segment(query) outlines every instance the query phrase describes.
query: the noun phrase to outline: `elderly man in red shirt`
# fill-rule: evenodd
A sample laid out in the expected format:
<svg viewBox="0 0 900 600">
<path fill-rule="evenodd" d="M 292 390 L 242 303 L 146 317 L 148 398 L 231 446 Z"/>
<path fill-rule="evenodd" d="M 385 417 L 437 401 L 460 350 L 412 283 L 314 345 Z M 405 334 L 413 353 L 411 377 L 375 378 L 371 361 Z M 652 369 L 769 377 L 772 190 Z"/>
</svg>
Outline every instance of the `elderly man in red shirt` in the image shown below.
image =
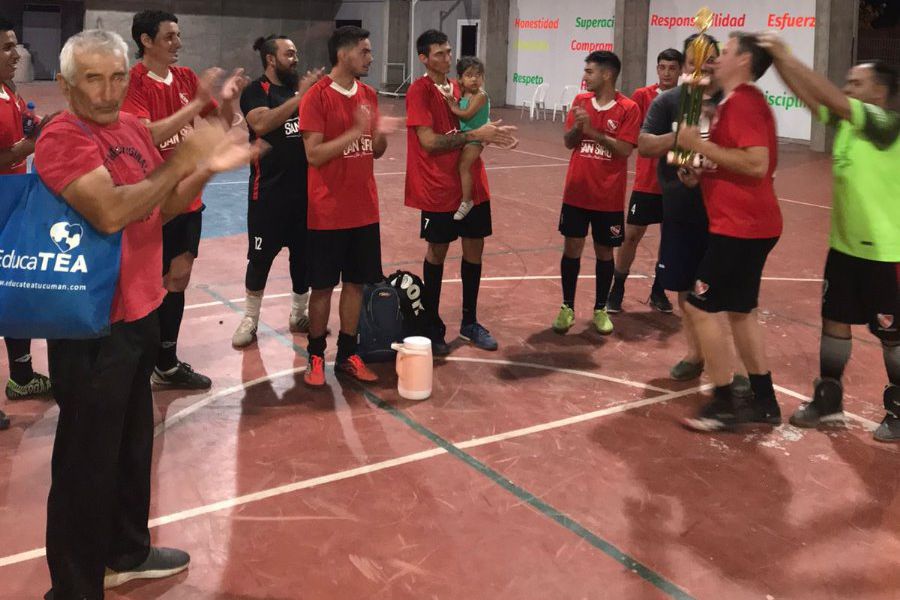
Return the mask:
<svg viewBox="0 0 900 600">
<path fill-rule="evenodd" d="M 162 225 L 183 212 L 215 173 L 248 164 L 257 152 L 227 135 L 220 124 L 201 123 L 164 162 L 144 124 L 136 117 L 119 111 L 129 86 L 127 46 L 117 33 L 90 29 L 68 39 L 61 53 L 59 82 L 69 108 L 45 126 L 35 148 L 35 167 L 45 184 L 81 214 L 94 228 L 103 233 L 122 231 L 120 273 L 112 303 L 109 335 L 97 339 L 49 341 L 49 364 L 60 412 L 52 460 L 52 482 L 48 501 L 47 556 L 53 586 L 46 598 L 102 598 L 104 589 L 138 578 L 164 577 L 186 569 L 190 558 L 182 551 L 151 547 L 148 525 L 153 418 L 150 382 L 159 343 L 158 309 L 165 293 L 162 280 Z"/>
</svg>

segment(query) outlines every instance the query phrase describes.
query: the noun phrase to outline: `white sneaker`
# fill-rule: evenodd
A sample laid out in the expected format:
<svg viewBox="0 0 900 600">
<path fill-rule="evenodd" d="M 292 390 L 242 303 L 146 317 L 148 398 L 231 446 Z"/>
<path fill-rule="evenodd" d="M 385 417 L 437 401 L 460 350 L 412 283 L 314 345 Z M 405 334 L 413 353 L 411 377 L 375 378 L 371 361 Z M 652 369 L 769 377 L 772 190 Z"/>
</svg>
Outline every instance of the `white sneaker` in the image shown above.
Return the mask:
<svg viewBox="0 0 900 600">
<path fill-rule="evenodd" d="M 232 345 L 236 348 L 243 348 L 250 345 L 256 338 L 258 324 L 258 320 L 248 316 L 244 316 L 232 337 Z"/>
<path fill-rule="evenodd" d="M 459 207 L 452 218 L 456 221 L 460 221 L 464 219 L 474 206 L 474 201 L 462 201 Z"/>
<path fill-rule="evenodd" d="M 296 312 L 292 310 L 289 319 L 289 330 L 293 333 L 308 333 L 309 329 L 309 316 L 304 312 Z"/>
</svg>

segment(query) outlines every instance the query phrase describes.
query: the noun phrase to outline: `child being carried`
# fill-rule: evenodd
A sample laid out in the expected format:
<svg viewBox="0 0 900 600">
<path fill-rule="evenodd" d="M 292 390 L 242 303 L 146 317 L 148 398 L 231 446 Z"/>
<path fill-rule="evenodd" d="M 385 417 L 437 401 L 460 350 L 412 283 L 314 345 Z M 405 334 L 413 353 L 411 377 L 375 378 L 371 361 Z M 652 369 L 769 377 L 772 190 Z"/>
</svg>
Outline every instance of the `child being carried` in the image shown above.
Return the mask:
<svg viewBox="0 0 900 600">
<path fill-rule="evenodd" d="M 484 77 L 484 63 L 476 57 L 463 57 L 458 61 L 457 70 L 462 96 L 458 103 L 452 95 L 445 94 L 451 111 L 460 119 L 460 130 L 464 132 L 477 129 L 489 122 L 490 102 L 486 93 L 483 89 Z M 464 219 L 474 205 L 472 196 L 473 180 L 471 172 L 472 166 L 479 157 L 483 149 L 481 142 L 474 141 L 466 143 L 461 152 L 458 166 L 462 190 L 462 197 L 460 205 L 453 218 L 458 221 Z"/>
</svg>

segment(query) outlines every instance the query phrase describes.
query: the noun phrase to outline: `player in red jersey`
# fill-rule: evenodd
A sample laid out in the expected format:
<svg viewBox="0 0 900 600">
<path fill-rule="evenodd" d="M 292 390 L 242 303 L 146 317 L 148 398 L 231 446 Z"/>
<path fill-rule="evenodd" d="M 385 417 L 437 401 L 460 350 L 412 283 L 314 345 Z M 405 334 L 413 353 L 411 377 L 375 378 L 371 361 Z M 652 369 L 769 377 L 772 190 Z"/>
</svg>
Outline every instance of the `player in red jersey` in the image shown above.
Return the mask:
<svg viewBox="0 0 900 600">
<path fill-rule="evenodd" d="M 37 128 L 27 134 L 23 129 L 23 115 L 26 110 L 26 103 L 16 92 L 11 83 L 20 57 L 16 49 L 17 41 L 13 24 L 5 19 L 0 18 L 0 175 L 20 174 L 26 172 L 26 158 L 33 153 Z M 30 351 L 31 341 L 7 338 L 4 338 L 9 361 L 10 377 L 6 386 L 6 394 L 9 399 L 22 399 L 50 393 L 50 379 L 33 371 Z M 8 417 L 0 410 L 0 430 L 8 428 L 10 424 Z"/>
<path fill-rule="evenodd" d="M 178 52 L 182 47 L 177 16 L 163 11 L 148 10 L 134 15 L 131 35 L 137 45 L 139 61 L 131 68 L 128 94 L 121 110 L 133 114 L 146 123 L 164 159 L 173 151 L 189 131 L 194 118 L 219 116 L 227 127 L 231 126 L 235 111 L 235 104 L 247 82 L 239 69 L 225 83 L 221 92 L 221 107 L 212 98 L 212 88 L 221 70 L 211 68 L 199 78 L 190 68 L 177 66 Z M 161 342 L 158 361 L 152 377 L 155 384 L 184 389 L 208 389 L 211 385 L 210 379 L 194 371 L 191 366 L 177 359 L 176 347 L 184 308 L 184 291 L 189 283 L 194 259 L 198 254 L 204 204 L 199 194 L 186 212 L 165 225 L 163 234 L 163 274 L 167 294 L 159 311 Z"/>
<path fill-rule="evenodd" d="M 339 311 L 340 325 L 335 369 L 361 381 L 374 381 L 378 378 L 364 363 L 356 351 L 358 321 L 362 304 L 363 285 L 382 280 L 378 195 L 374 175 L 374 159 L 381 157 L 387 148 L 386 135 L 396 127 L 398 119 L 378 116 L 377 91 L 358 80 L 367 74 L 373 58 L 368 30 L 346 25 L 336 30 L 327 42 L 332 69 L 303 95 L 300 108 L 300 123 L 308 165 L 308 240 L 307 273 L 312 290 L 309 302 L 309 361 L 304 379 L 307 385 L 317 387 L 325 385 L 324 358 L 327 325 L 333 289 L 342 280 Z"/>
<path fill-rule="evenodd" d="M 698 176 L 709 219 L 709 239 L 707 249 L 698 269 L 694 290 L 689 294 L 687 307 L 705 358 L 706 370 L 715 386 L 713 399 L 696 417 L 685 421 L 686 426 L 703 431 L 713 431 L 748 422 L 778 424 L 781 418 L 764 347 L 763 333 L 756 314 L 762 272 L 768 255 L 782 234 L 782 218 L 774 188 L 774 174 L 777 164 L 777 140 L 774 116 L 762 92 L 751 83 L 763 75 L 773 59 L 758 43 L 755 35 L 738 32 L 732 34 L 713 66 L 713 76 L 725 95 L 719 106 L 708 140 L 702 139 L 699 128 L 682 126 L 677 142 L 682 147 L 702 154 L 717 166 L 701 173 L 687 169 L 679 172 L 686 185 L 696 185 Z M 748 371 L 753 397 L 747 402 L 736 402 L 731 393 L 733 366 L 730 349 L 718 312 L 727 314 L 740 357 Z"/>
<path fill-rule="evenodd" d="M 572 152 L 566 178 L 558 230 L 566 239 L 560 266 L 563 295 L 563 304 L 551 328 L 558 333 L 566 333 L 574 323 L 575 294 L 582 253 L 589 226 L 593 237 L 595 255 L 596 293 L 592 324 L 599 333 L 606 335 L 614 330 L 605 308 L 614 272 L 613 248 L 621 245 L 623 238 L 625 197 L 627 181 L 627 159 L 637 144 L 641 123 L 641 111 L 637 104 L 616 90 L 616 81 L 621 69 L 621 62 L 613 52 L 595 51 L 586 57 L 583 78 L 587 92 L 576 96 L 566 121 L 565 144 Z"/>
<path fill-rule="evenodd" d="M 607 310 L 610 314 L 620 312 L 625 291 L 625 284 L 639 244 L 650 224 L 663 224 L 662 192 L 657 176 L 657 159 L 638 156 L 635 160 L 635 177 L 626 219 L 625 238 L 617 253 L 613 286 L 608 297 Z M 659 53 L 657 60 L 658 83 L 637 89 L 631 97 L 639 106 L 643 123 L 651 104 L 659 93 L 676 87 L 684 62 L 684 57 L 678 49 L 670 48 Z M 648 303 L 659 312 L 671 313 L 673 308 L 658 277 L 655 276 Z"/>
<path fill-rule="evenodd" d="M 416 41 L 419 59 L 426 69 L 425 75 L 412 83 L 406 94 L 407 124 L 407 167 L 405 185 L 405 205 L 420 210 L 420 237 L 428 243 L 422 272 L 424 284 L 423 303 L 431 318 L 428 335 L 435 355 L 446 355 L 451 351 L 445 339 L 446 328 L 439 314 L 439 308 L 444 264 L 450 243 L 461 238 L 462 319 L 459 336 L 481 349 L 497 350 L 497 342 L 487 329 L 478 323 L 476 315 L 477 300 L 481 277 L 484 239 L 492 234 L 490 196 L 483 162 L 480 158 L 473 163 L 472 169 L 474 206 L 462 220 L 453 220 L 463 194 L 457 166 L 461 150 L 469 142 L 493 143 L 501 147 L 512 147 L 518 142 L 510 135 L 516 128 L 489 122 L 475 130 L 460 132 L 458 119 L 450 110 L 444 95 L 451 95 L 458 101 L 461 96 L 460 84 L 446 77 L 451 68 L 452 51 L 446 34 L 432 29 L 421 34 Z"/>
</svg>

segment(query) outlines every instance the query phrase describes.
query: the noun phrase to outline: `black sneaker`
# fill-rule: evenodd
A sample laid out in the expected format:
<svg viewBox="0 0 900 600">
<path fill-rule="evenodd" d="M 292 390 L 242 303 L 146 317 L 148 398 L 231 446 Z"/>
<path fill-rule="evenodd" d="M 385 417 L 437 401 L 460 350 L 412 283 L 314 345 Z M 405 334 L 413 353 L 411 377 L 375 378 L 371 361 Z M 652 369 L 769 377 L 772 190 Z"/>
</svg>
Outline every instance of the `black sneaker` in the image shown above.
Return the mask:
<svg viewBox="0 0 900 600">
<path fill-rule="evenodd" d="M 432 356 L 446 356 L 450 354 L 450 346 L 445 342 L 446 328 L 443 322 L 440 321 L 431 327 L 428 336 L 432 343 Z"/>
<path fill-rule="evenodd" d="M 7 398 L 11 400 L 21 400 L 44 396 L 50 396 L 52 393 L 52 385 L 49 377 L 35 372 L 31 380 L 27 383 L 23 384 L 19 384 L 12 380 L 8 380 L 5 391 Z"/>
<path fill-rule="evenodd" d="M 733 428 L 737 421 L 737 417 L 734 407 L 734 403 L 731 397 L 715 398 L 701 409 L 696 417 L 683 419 L 683 424 L 688 428 L 696 431 L 705 432 L 712 432 Z"/>
<path fill-rule="evenodd" d="M 118 571 L 107 567 L 104 578 L 104 589 L 116 587 L 136 579 L 155 579 L 169 577 L 187 569 L 191 557 L 185 552 L 176 549 L 152 547 L 146 560 L 138 566 L 128 570 Z"/>
<path fill-rule="evenodd" d="M 11 422 L 7 415 L 0 409 L 0 430 L 7 430 L 10 426 Z"/>
<path fill-rule="evenodd" d="M 844 418 L 842 404 L 842 387 L 840 382 L 831 378 L 825 378 L 815 380 L 813 397 L 811 401 L 803 403 L 793 414 L 789 420 L 792 425 L 804 428 L 815 428 L 822 424 L 835 423 L 843 423 Z"/>
<path fill-rule="evenodd" d="M 765 400 L 758 399 L 751 394 L 751 396 L 742 400 L 736 408 L 736 423 L 758 423 L 776 426 L 781 424 L 782 420 L 780 408 L 776 400 L 772 398 Z"/>
<path fill-rule="evenodd" d="M 194 371 L 190 365 L 179 361 L 173 372 L 163 372 L 155 367 L 151 377 L 151 382 L 156 385 L 176 389 L 201 390 L 211 388 L 211 379 Z"/>
<path fill-rule="evenodd" d="M 624 298 L 625 289 L 624 288 L 624 280 L 622 280 L 620 285 L 619 280 L 615 280 L 610 290 L 607 301 L 606 306 L 607 313 L 613 314 L 622 312 L 622 305 Z"/>
<path fill-rule="evenodd" d="M 885 388 L 884 395 L 884 403 L 886 410 L 886 414 L 882 422 L 874 433 L 874 439 L 883 442 L 900 442 L 900 387 L 893 385 L 889 385 Z"/>
<path fill-rule="evenodd" d="M 668 314 L 673 313 L 673 306 L 664 292 L 659 293 L 651 293 L 648 302 L 654 309 L 662 313 Z"/>
</svg>

